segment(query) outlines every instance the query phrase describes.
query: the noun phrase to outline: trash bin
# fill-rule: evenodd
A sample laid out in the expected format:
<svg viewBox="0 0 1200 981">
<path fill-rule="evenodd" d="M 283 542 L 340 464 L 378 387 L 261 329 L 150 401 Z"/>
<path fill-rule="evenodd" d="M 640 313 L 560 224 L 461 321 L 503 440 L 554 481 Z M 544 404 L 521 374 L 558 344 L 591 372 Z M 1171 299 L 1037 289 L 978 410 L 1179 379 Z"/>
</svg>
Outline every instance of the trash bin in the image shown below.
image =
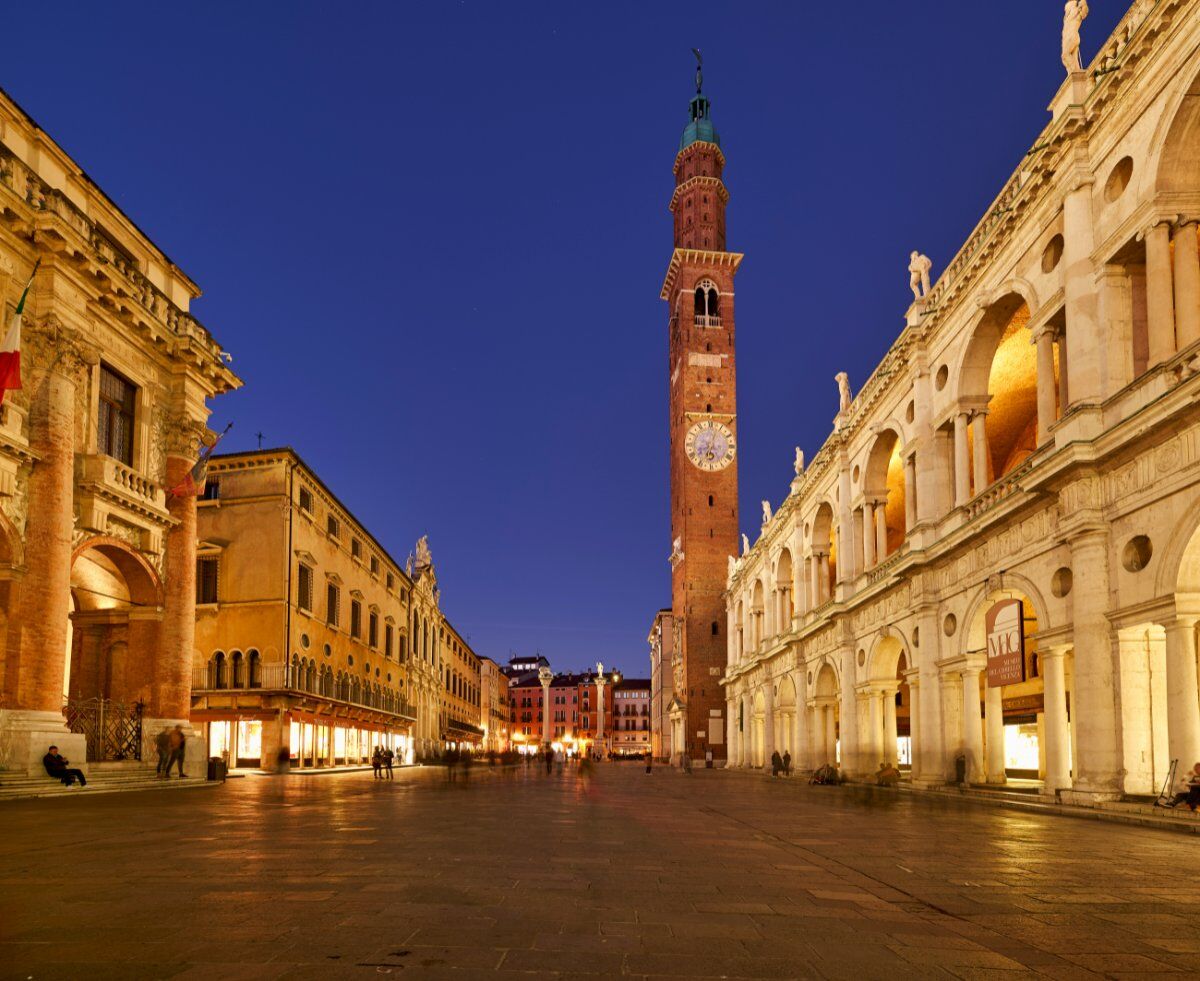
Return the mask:
<svg viewBox="0 0 1200 981">
<path fill-rule="evenodd" d="M 215 756 L 209 758 L 208 764 L 207 779 L 210 781 L 216 781 L 225 782 L 227 773 L 227 762 L 221 757 Z"/>
<path fill-rule="evenodd" d="M 713 753 L 711 750 L 707 750 L 705 754 L 705 764 L 706 768 L 713 768 L 714 764 L 713 757 Z"/>
</svg>

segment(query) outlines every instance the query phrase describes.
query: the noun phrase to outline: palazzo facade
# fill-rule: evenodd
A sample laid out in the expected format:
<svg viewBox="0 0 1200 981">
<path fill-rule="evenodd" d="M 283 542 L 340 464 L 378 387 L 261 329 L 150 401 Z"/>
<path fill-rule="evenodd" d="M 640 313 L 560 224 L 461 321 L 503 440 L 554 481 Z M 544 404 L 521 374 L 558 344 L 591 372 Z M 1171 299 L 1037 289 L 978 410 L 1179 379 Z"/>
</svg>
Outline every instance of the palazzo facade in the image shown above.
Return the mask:
<svg viewBox="0 0 1200 981">
<path fill-rule="evenodd" d="M 1039 781 L 1043 792 L 1078 801 L 1155 793 L 1174 759 L 1185 769 L 1200 759 L 1200 716 L 1196 632 L 1200 604 L 1200 4 L 1194 0 L 1138 0 L 1086 70 L 1070 74 L 1050 105 L 1051 119 L 971 235 L 930 290 L 917 283 L 903 332 L 853 399 L 845 386 L 832 434 L 806 468 L 799 452 L 790 492 L 747 554 L 731 561 L 726 596 L 729 640 L 725 685 L 731 765 L 763 767 L 777 748 L 808 769 L 837 759 L 849 777 L 867 777 L 882 761 L 899 762 L 917 783 Z"/>
<path fill-rule="evenodd" d="M 240 385 L 216 341 L 189 311 L 200 290 L 6 94 L 0 93 L 0 310 L 6 331 L 21 292 L 37 264 L 24 314 L 21 356 L 23 387 L 5 394 L 0 422 L 0 767 L 40 773 L 42 756 L 52 742 L 77 766 L 100 760 L 137 760 L 162 726 L 188 722 L 195 611 L 195 497 L 168 493 L 183 482 L 207 436 L 208 399 Z M 202 753 L 186 757 L 189 775 L 203 773 Z"/>
</svg>

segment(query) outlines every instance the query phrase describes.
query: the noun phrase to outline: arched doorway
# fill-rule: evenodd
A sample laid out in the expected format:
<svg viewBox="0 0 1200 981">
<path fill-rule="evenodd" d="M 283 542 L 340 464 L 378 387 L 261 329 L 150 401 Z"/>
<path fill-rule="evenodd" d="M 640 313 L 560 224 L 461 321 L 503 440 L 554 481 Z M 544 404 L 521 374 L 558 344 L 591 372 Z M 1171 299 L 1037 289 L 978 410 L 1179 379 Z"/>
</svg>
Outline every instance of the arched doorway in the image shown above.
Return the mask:
<svg viewBox="0 0 1200 981">
<path fill-rule="evenodd" d="M 814 769 L 826 763 L 836 763 L 840 761 L 840 735 L 839 731 L 840 687 L 837 674 L 830 662 L 823 662 L 817 671 L 813 688 L 812 717 L 810 728 L 814 758 L 812 762 Z"/>
<path fill-rule="evenodd" d="M 753 701 L 751 727 L 752 731 L 751 748 L 751 767 L 760 768 L 764 765 L 765 731 L 765 698 L 761 689 L 755 692 Z"/>
<path fill-rule="evenodd" d="M 141 743 L 140 720 L 142 712 L 153 716 L 157 710 L 155 691 L 155 658 L 158 651 L 163 592 L 157 574 L 144 558 L 120 541 L 101 537 L 81 544 L 74 552 L 71 570 L 71 607 L 63 687 L 70 727 L 87 735 L 89 760 L 140 758 Z"/>
<path fill-rule="evenodd" d="M 863 513 L 865 566 L 869 567 L 884 560 L 901 546 L 907 533 L 907 514 L 905 470 L 900 436 L 894 429 L 887 429 L 878 435 L 868 456 L 864 481 L 864 498 Z"/>
<path fill-rule="evenodd" d="M 877 759 L 870 759 L 870 764 L 887 763 L 899 766 L 909 764 L 911 756 L 908 704 L 905 699 L 908 694 L 908 686 L 902 678 L 908 664 L 905 649 L 900 638 L 893 632 L 878 639 L 871 656 L 869 702 L 866 718 L 868 733 L 867 747 Z"/>
<path fill-rule="evenodd" d="M 797 707 L 797 696 L 795 684 L 790 676 L 784 676 L 778 683 L 776 696 L 774 745 L 782 757 L 786 752 L 794 758 L 790 761 L 794 767 L 799 762 L 794 759 L 798 748 L 794 743 Z"/>
<path fill-rule="evenodd" d="M 813 567 L 809 578 L 813 585 L 812 607 L 817 607 L 832 598 L 837 579 L 837 540 L 833 510 L 829 502 L 822 502 L 814 516 L 811 547 L 811 562 Z"/>
<path fill-rule="evenodd" d="M 967 654 L 985 664 L 993 664 L 991 675 L 985 666 L 977 678 L 983 718 L 983 758 L 978 761 L 988 783 L 999 784 L 1011 780 L 1044 782 L 1047 792 L 1069 786 L 1072 732 L 1070 722 L 1073 669 L 1066 644 L 1046 649 L 1039 642 L 1039 603 L 1029 589 L 1014 583 L 1014 588 L 989 589 L 977 601 L 966 632 Z M 997 659 L 1007 650 L 1012 652 L 1008 683 L 991 683 L 1001 679 Z M 1046 670 L 1053 672 L 1053 690 L 1047 693 Z M 964 738 L 964 745 L 972 746 L 972 739 Z"/>
<path fill-rule="evenodd" d="M 783 634 L 791 632 L 794 613 L 794 605 L 792 592 L 793 574 L 792 560 L 790 550 L 784 547 L 777 562 L 775 574 L 775 587 L 776 613 L 775 617 L 776 633 Z"/>
</svg>

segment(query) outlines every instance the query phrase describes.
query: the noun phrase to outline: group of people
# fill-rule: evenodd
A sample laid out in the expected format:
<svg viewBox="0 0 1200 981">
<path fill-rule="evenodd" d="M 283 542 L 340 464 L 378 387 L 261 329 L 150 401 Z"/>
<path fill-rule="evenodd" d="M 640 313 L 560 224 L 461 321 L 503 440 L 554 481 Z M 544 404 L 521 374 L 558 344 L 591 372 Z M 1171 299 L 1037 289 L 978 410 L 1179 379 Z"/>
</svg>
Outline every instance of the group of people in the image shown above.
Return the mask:
<svg viewBox="0 0 1200 981">
<path fill-rule="evenodd" d="M 785 750 L 782 755 L 777 751 L 773 752 L 771 758 L 771 765 L 772 777 L 792 775 L 792 759 L 789 751 Z"/>
<path fill-rule="evenodd" d="M 392 749 L 376 745 L 374 749 L 371 758 L 374 779 L 394 779 L 393 774 L 395 755 Z"/>
<path fill-rule="evenodd" d="M 172 767 L 177 767 L 178 778 L 185 779 L 184 766 L 186 738 L 181 725 L 177 724 L 171 729 L 164 727 L 158 734 L 155 739 L 157 758 L 156 776 L 163 779 L 170 779 Z"/>
</svg>

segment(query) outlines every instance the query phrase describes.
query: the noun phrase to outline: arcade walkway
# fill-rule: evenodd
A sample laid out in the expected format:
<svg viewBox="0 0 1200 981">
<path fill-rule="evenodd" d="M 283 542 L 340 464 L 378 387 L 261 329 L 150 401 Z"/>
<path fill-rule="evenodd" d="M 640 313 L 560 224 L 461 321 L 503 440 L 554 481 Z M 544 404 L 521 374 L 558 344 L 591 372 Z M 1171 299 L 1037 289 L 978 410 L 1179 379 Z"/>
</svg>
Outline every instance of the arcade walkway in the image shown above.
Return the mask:
<svg viewBox="0 0 1200 981">
<path fill-rule="evenodd" d="M 469 784 L 447 782 L 438 770 L 401 770 L 392 784 L 375 783 L 369 773 L 334 774 L 319 779 L 245 778 L 201 794 L 144 794 L 12 802 L 0 811 L 0 978 L 340 979 L 398 975 L 408 978 L 755 977 L 773 978 L 1132 977 L 1159 971 L 1194 972 L 1200 953 L 1200 902 L 1194 837 L 908 797 L 870 804 L 857 795 L 704 771 L 688 776 L 658 768 L 649 776 L 632 764 L 607 764 L 587 789 L 574 776 L 474 768 Z"/>
</svg>

